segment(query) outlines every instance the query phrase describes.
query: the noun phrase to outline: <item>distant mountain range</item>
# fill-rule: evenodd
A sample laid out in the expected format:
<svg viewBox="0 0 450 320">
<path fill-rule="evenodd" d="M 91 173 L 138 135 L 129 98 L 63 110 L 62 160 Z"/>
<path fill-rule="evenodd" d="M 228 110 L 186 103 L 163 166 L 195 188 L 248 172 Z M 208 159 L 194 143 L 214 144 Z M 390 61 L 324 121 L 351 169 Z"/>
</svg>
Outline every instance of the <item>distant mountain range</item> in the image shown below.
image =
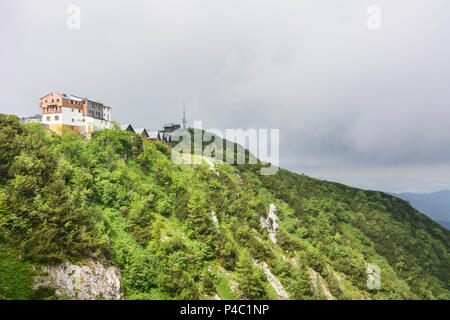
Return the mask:
<svg viewBox="0 0 450 320">
<path fill-rule="evenodd" d="M 407 193 L 391 194 L 409 202 L 410 204 L 422 213 L 425 214 L 448 229 L 450 229 L 450 190 L 443 190 L 436 192 L 423 194 L 415 193 Z"/>
</svg>

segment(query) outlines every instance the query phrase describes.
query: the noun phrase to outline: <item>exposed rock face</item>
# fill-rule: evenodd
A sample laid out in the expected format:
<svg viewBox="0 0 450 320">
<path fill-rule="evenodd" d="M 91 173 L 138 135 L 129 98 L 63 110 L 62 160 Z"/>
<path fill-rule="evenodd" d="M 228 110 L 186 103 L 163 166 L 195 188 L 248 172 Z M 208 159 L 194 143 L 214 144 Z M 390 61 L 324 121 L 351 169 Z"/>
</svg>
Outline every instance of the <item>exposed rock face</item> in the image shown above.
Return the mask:
<svg viewBox="0 0 450 320">
<path fill-rule="evenodd" d="M 269 234 L 269 238 L 271 239 L 273 243 L 277 243 L 276 235 L 279 231 L 278 222 L 278 218 L 276 214 L 275 215 L 276 208 L 274 204 L 271 204 L 269 210 L 267 217 L 261 216 L 260 219 L 261 226 L 262 228 L 267 230 Z"/>
<path fill-rule="evenodd" d="M 284 255 L 282 255 L 283 260 L 287 262 L 290 262 L 293 266 L 297 267 L 298 265 L 297 258 L 295 257 L 289 258 Z"/>
<path fill-rule="evenodd" d="M 225 275 L 228 280 L 230 287 L 233 293 L 236 293 L 239 287 L 239 285 L 233 278 L 232 274 L 224 269 L 223 267 L 219 266 L 218 265 L 218 270 L 223 274 Z"/>
<path fill-rule="evenodd" d="M 203 160 L 209 165 L 210 169 L 211 170 L 218 176 L 220 175 L 219 172 L 218 172 L 215 170 L 215 166 L 213 162 L 209 159 L 207 157 L 203 157 Z"/>
<path fill-rule="evenodd" d="M 308 270 L 311 280 L 312 284 L 311 288 L 313 292 L 317 292 L 319 288 L 319 284 L 321 286 L 323 293 L 329 301 L 334 299 L 320 274 L 318 274 L 315 270 L 311 269 Z"/>
<path fill-rule="evenodd" d="M 276 209 L 275 205 L 273 204 L 271 204 L 269 210 L 268 219 L 269 217 L 272 221 L 272 227 L 274 231 L 279 232 L 278 223 L 278 218 L 275 213 Z"/>
<path fill-rule="evenodd" d="M 213 221 L 216 226 L 217 229 L 219 229 L 219 223 L 216 215 L 214 211 L 211 211 L 209 214 L 211 217 Z"/>
<path fill-rule="evenodd" d="M 262 266 L 268 280 L 271 285 L 274 289 L 279 298 L 284 300 L 289 299 L 288 293 L 285 290 L 281 283 L 276 276 L 272 274 L 266 262 L 263 262 Z"/>
<path fill-rule="evenodd" d="M 36 288 L 42 286 L 47 286 L 55 288 L 55 295 L 64 295 L 70 298 L 80 300 L 92 300 L 96 299 L 119 300 L 125 299 L 120 281 L 121 277 L 120 271 L 114 267 L 105 267 L 102 263 L 89 260 L 86 265 L 74 265 L 68 262 L 55 266 L 45 266 L 40 268 L 41 274 L 34 279 L 33 286 Z"/>
</svg>

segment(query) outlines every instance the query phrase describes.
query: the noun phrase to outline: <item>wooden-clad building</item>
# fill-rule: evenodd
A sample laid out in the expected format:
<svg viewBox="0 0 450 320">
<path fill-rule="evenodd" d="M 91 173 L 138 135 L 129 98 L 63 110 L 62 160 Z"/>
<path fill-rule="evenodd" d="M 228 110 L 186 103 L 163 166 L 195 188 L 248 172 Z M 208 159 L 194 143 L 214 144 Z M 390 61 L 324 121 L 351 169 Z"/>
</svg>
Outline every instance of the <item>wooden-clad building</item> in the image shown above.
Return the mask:
<svg viewBox="0 0 450 320">
<path fill-rule="evenodd" d="M 78 133 L 89 134 L 93 131 L 97 130 L 101 130 L 112 127 L 111 120 L 111 107 L 99 102 L 94 101 L 87 98 L 82 98 L 77 96 L 57 93 L 52 92 L 48 94 L 40 99 L 40 106 L 42 114 L 42 125 L 46 128 L 55 132 L 61 135 L 63 131 L 68 130 Z"/>
</svg>

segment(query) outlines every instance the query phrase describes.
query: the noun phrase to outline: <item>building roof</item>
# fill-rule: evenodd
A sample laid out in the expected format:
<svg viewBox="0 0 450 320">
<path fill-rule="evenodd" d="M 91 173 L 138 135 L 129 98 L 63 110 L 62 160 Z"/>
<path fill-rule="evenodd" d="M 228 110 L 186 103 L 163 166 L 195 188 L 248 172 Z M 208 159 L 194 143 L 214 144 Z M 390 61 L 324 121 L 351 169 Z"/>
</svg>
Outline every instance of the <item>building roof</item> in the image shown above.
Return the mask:
<svg viewBox="0 0 450 320">
<path fill-rule="evenodd" d="M 172 123 L 167 123 L 169 124 L 165 124 L 163 125 L 164 129 L 165 127 L 169 127 L 180 126 L 180 124 Z"/>
<path fill-rule="evenodd" d="M 112 108 L 107 105 L 106 105 L 101 102 L 87 98 L 88 97 L 81 97 L 64 93 L 51 92 L 57 95 L 62 98 L 71 100 L 78 101 L 80 102 L 84 100 L 97 103 L 99 104 L 103 104 L 105 107 Z M 48 95 L 50 94 L 47 94 L 47 95 L 41 98 L 42 99 Z"/>
<path fill-rule="evenodd" d="M 123 131 L 127 131 L 127 130 L 130 126 L 131 131 L 134 132 L 135 132 L 134 129 L 131 124 L 120 124 L 120 129 Z"/>
<path fill-rule="evenodd" d="M 84 98 L 85 101 L 86 99 L 86 101 L 94 103 L 103 105 L 105 107 L 109 107 L 109 106 L 97 100 L 93 100 L 88 98 Z"/>
<path fill-rule="evenodd" d="M 62 98 L 67 99 L 73 100 L 76 101 L 81 101 L 84 99 L 82 98 L 77 96 L 64 94 L 54 93 L 56 94 Z"/>
<path fill-rule="evenodd" d="M 41 114 L 37 114 L 33 116 L 23 117 L 19 119 L 23 119 L 26 120 L 31 119 L 38 119 L 42 118 L 42 115 Z"/>
<path fill-rule="evenodd" d="M 37 114 L 33 116 L 23 117 L 20 118 L 20 121 L 24 123 L 26 122 L 30 123 L 31 122 L 40 122 L 42 119 L 42 115 L 38 114 Z"/>
<path fill-rule="evenodd" d="M 136 130 L 135 128 L 135 133 L 143 134 L 144 132 L 144 130 L 147 134 L 148 136 L 148 133 L 146 129 L 144 128 L 137 128 Z"/>
</svg>

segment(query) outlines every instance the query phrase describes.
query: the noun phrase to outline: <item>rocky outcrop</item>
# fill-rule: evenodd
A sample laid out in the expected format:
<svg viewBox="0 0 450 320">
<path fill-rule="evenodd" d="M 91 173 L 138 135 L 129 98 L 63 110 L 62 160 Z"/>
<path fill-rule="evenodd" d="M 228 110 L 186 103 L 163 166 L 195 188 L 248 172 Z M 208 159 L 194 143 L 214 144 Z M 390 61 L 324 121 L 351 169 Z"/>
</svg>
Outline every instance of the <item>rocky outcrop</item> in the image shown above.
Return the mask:
<svg viewBox="0 0 450 320">
<path fill-rule="evenodd" d="M 279 231 L 278 222 L 278 218 L 276 214 L 275 215 L 276 208 L 274 204 L 270 204 L 269 211 L 269 212 L 266 217 L 262 216 L 260 218 L 261 227 L 267 230 L 269 234 L 269 238 L 271 239 L 273 243 L 277 243 L 276 235 Z"/>
<path fill-rule="evenodd" d="M 214 211 L 212 210 L 209 214 L 213 221 L 215 225 L 217 230 L 219 230 L 219 223 L 216 215 Z"/>
<path fill-rule="evenodd" d="M 272 274 L 266 262 L 262 263 L 264 274 L 265 272 L 268 281 L 275 291 L 279 298 L 284 300 L 289 299 L 288 293 L 285 290 L 281 283 L 276 276 Z"/>
<path fill-rule="evenodd" d="M 282 255 L 283 260 L 287 262 L 290 262 L 293 266 L 297 267 L 298 266 L 297 259 L 295 257 L 289 258 L 285 257 L 287 256 Z"/>
<path fill-rule="evenodd" d="M 237 293 L 239 286 L 239 285 L 234 279 L 233 281 L 233 276 L 231 272 L 226 271 L 223 267 L 219 266 L 217 268 L 220 273 L 221 273 L 227 278 L 229 285 L 230 288 L 233 293 Z"/>
<path fill-rule="evenodd" d="M 215 169 L 215 166 L 213 162 L 207 157 L 204 157 L 203 155 L 203 160 L 209 165 L 210 169 L 211 170 L 218 176 L 220 175 L 219 172 L 218 173 Z"/>
<path fill-rule="evenodd" d="M 63 295 L 76 300 L 92 300 L 96 299 L 119 300 L 124 299 L 123 290 L 121 284 L 121 276 L 120 271 L 116 268 L 111 266 L 107 267 L 102 263 L 91 260 L 88 260 L 86 264 L 82 265 L 74 265 L 68 262 L 55 266 L 43 266 L 38 271 L 39 275 L 34 278 L 32 287 L 37 288 L 41 286 L 45 286 L 55 288 L 55 295 Z"/>
<path fill-rule="evenodd" d="M 308 270 L 312 284 L 311 288 L 312 292 L 317 293 L 321 290 L 324 295 L 328 300 L 332 300 L 334 299 L 331 293 L 325 283 L 325 282 L 320 274 L 318 274 L 315 270 L 311 269 Z M 319 290 L 319 286 L 320 284 L 320 288 Z"/>
</svg>

